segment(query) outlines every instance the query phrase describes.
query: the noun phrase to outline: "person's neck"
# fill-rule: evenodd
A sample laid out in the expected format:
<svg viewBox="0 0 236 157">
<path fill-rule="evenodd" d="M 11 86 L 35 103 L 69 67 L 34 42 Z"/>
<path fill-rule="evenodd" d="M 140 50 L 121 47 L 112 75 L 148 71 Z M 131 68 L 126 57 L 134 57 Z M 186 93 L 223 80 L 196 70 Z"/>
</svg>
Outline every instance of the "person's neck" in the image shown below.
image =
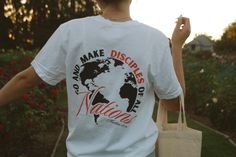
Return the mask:
<svg viewBox="0 0 236 157">
<path fill-rule="evenodd" d="M 131 16 L 130 15 L 129 7 L 120 7 L 119 9 L 114 7 L 115 6 L 107 6 L 103 11 L 102 16 L 107 19 L 113 21 L 128 21 L 132 20 Z"/>
</svg>

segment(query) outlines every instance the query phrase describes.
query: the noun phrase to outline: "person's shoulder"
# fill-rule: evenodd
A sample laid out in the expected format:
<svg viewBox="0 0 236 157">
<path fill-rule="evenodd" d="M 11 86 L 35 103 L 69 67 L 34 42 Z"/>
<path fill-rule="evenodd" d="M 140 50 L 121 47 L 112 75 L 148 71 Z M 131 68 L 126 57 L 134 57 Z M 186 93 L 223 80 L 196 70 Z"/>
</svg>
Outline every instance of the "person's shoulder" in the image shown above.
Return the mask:
<svg viewBox="0 0 236 157">
<path fill-rule="evenodd" d="M 143 29 L 150 31 L 150 32 L 155 34 L 164 35 L 163 32 L 158 29 L 151 26 L 138 21 L 136 22 L 138 22 L 140 27 Z"/>
<path fill-rule="evenodd" d="M 153 38 L 157 38 L 166 39 L 167 38 L 165 34 L 160 30 L 156 28 L 155 28 L 152 26 L 139 22 L 140 27 L 142 27 L 142 29 L 146 30 Z"/>
<path fill-rule="evenodd" d="M 61 31 L 65 33 L 67 33 L 71 34 L 71 32 L 79 32 L 84 30 L 83 28 L 87 25 L 85 24 L 91 23 L 96 16 L 87 16 L 89 17 L 78 18 L 72 19 L 63 23 L 60 24 L 58 28 Z"/>
<path fill-rule="evenodd" d="M 69 25 L 73 25 L 80 24 L 86 22 L 88 22 L 95 18 L 95 16 L 87 16 L 89 17 L 85 17 L 72 19 L 62 24 Z"/>
<path fill-rule="evenodd" d="M 140 23 L 140 28 L 141 26 L 144 31 L 145 29 L 145 32 L 149 34 L 149 39 L 155 42 L 155 43 L 164 44 L 167 42 L 169 42 L 169 40 L 167 36 L 160 30 L 149 25 L 138 22 Z"/>
</svg>

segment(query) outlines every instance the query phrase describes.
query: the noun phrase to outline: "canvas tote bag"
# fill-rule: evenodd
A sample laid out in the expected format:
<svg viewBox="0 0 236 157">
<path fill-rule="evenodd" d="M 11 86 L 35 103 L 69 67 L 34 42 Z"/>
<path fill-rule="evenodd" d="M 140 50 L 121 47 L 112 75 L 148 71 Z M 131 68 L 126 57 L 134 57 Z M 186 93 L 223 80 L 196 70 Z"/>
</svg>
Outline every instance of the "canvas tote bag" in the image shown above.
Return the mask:
<svg viewBox="0 0 236 157">
<path fill-rule="evenodd" d="M 192 129 L 187 126 L 185 112 L 184 102 L 184 98 L 183 94 L 181 94 L 180 99 L 180 110 L 179 114 L 178 121 L 177 123 L 168 123 L 168 120 L 167 111 L 164 106 L 159 103 L 158 109 L 157 120 L 157 125 L 159 130 L 159 134 L 157 142 L 157 151 L 158 157 L 200 157 L 201 155 L 202 136 L 202 132 L 197 130 Z"/>
</svg>

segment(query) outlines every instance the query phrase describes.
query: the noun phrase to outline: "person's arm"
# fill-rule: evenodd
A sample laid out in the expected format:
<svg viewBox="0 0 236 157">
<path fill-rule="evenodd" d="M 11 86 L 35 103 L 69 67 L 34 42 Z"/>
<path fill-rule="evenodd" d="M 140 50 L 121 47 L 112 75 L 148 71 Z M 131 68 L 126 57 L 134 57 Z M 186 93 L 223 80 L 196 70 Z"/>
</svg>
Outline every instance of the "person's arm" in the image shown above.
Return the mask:
<svg viewBox="0 0 236 157">
<path fill-rule="evenodd" d="M 171 39 L 172 45 L 171 50 L 172 48 L 172 55 L 174 68 L 179 82 L 182 88 L 184 93 L 185 93 L 185 83 L 183 67 L 182 56 L 182 47 L 184 43 L 190 34 L 191 30 L 190 26 L 190 22 L 188 18 L 183 17 L 179 17 Z M 179 97 L 176 98 L 168 100 L 162 99 L 160 100 L 162 105 L 163 103 L 164 105 L 168 111 L 178 111 L 179 109 Z"/>
<path fill-rule="evenodd" d="M 10 103 L 22 97 L 23 94 L 33 87 L 37 85 L 42 81 L 31 66 L 30 67 L 23 71 L 19 73 L 10 80 L 0 91 L 0 106 L 2 106 Z"/>
</svg>

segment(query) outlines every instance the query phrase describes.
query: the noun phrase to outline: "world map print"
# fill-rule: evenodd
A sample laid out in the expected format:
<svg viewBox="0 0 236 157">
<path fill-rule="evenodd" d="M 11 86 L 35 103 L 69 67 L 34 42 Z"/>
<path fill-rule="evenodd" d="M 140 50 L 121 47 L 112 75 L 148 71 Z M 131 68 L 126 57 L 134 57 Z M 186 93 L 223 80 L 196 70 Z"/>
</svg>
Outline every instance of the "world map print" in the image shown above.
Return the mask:
<svg viewBox="0 0 236 157">
<path fill-rule="evenodd" d="M 117 68 L 119 68 L 124 69 L 123 64 L 124 66 L 124 63 L 116 59 L 110 58 L 103 60 L 98 59 L 95 61 L 89 62 L 82 65 L 80 69 L 82 69 L 80 75 L 82 85 L 86 87 L 89 91 L 94 92 L 96 88 L 100 86 L 101 85 L 97 84 L 95 80 L 100 76 L 98 75 L 104 75 L 100 78 L 105 79 L 109 79 L 110 77 L 109 73 L 110 73 L 112 69 Z M 137 84 L 133 73 L 131 72 L 127 73 L 127 72 L 122 73 L 121 71 L 121 75 L 123 75 L 124 81 L 122 85 L 117 89 L 115 90 L 119 90 L 119 94 L 120 98 L 126 99 L 126 97 L 129 101 L 129 105 L 126 112 L 130 112 L 132 110 L 137 94 Z M 98 103 L 109 103 L 110 101 L 105 98 L 99 91 L 94 100 L 92 105 L 94 105 Z M 98 119 L 99 115 L 94 115 L 95 117 L 95 122 L 97 122 L 97 117 Z"/>
<path fill-rule="evenodd" d="M 88 53 L 88 55 L 84 55 L 80 58 L 82 65 L 76 64 L 73 73 L 73 80 L 77 82 L 73 84 L 74 91 L 79 97 L 78 109 L 78 110 L 76 115 L 79 119 L 80 113 L 86 113 L 86 115 L 94 115 L 94 121 L 97 125 L 101 117 L 107 119 L 114 124 L 119 125 L 125 127 L 134 120 L 137 116 L 137 111 L 141 103 L 141 99 L 143 95 L 145 88 L 140 85 L 144 83 L 143 75 L 140 69 L 135 61 L 120 52 L 116 51 L 111 51 L 111 56 L 107 57 L 104 56 L 104 50 L 96 51 L 92 54 L 93 53 Z"/>
</svg>

